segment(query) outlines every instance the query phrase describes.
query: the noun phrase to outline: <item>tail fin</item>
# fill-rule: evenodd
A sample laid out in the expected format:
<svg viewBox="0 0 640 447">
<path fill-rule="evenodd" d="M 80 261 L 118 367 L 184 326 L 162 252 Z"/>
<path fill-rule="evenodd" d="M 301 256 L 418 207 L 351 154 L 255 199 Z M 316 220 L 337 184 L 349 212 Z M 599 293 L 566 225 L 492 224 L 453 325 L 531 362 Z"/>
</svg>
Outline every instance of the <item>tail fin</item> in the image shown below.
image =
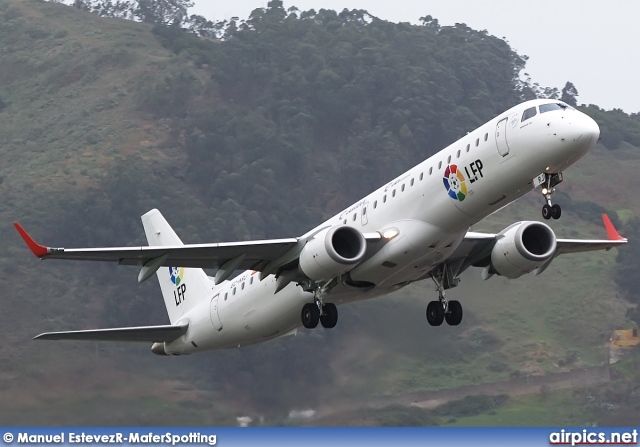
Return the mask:
<svg viewBox="0 0 640 447">
<path fill-rule="evenodd" d="M 211 297 L 213 284 L 202 269 L 192 268 L 184 268 L 177 266 L 161 267 L 157 270 L 157 275 L 171 324 L 175 324 L 184 314 L 198 303 Z M 182 241 L 157 209 L 153 209 L 141 217 L 147 239 L 150 246 L 157 246 L 168 245 L 172 246 L 183 245 Z"/>
</svg>

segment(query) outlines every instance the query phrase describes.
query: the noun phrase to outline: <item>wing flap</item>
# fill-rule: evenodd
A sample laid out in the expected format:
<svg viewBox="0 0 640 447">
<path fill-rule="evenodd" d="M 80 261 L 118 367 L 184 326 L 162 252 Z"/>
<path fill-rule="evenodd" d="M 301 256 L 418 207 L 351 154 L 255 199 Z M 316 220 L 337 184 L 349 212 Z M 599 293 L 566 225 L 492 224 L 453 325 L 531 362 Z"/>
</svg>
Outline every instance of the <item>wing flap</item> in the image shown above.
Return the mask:
<svg viewBox="0 0 640 447">
<path fill-rule="evenodd" d="M 118 341 L 141 342 L 170 342 L 178 338 L 186 333 L 188 328 L 188 324 L 182 325 L 166 325 L 133 327 L 100 329 L 73 331 L 53 332 L 49 332 L 38 335 L 33 339 L 44 340 L 75 340 L 98 341 Z"/>
</svg>

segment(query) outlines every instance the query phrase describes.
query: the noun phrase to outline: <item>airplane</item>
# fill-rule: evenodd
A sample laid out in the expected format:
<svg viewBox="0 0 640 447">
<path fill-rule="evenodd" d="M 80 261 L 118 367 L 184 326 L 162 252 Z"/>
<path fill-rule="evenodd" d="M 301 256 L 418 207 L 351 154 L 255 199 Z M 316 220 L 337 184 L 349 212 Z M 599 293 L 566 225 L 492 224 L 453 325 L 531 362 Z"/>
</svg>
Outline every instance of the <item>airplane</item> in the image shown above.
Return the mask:
<svg viewBox="0 0 640 447">
<path fill-rule="evenodd" d="M 140 267 L 139 283 L 157 275 L 171 324 L 150 326 L 40 333 L 35 339 L 60 340 L 136 341 L 153 343 L 151 351 L 159 355 L 178 355 L 233 348 L 294 334 L 300 326 L 332 328 L 338 323 L 337 305 L 386 295 L 417 281 L 432 279 L 437 287 L 438 299 L 428 302 L 425 317 L 431 326 L 460 325 L 464 311 L 459 301 L 446 299 L 445 291 L 458 285 L 460 275 L 470 267 L 480 267 L 483 280 L 498 275 L 513 279 L 528 273 L 541 274 L 558 255 L 597 250 L 608 250 L 626 243 L 605 214 L 603 218 L 608 239 L 559 239 L 544 221 L 513 222 L 497 234 L 470 231 L 471 226 L 539 186 L 544 200 L 542 218 L 560 219 L 561 207 L 551 202 L 554 189 L 563 179 L 562 172 L 587 153 L 599 140 L 599 125 L 591 118 L 559 100 L 540 99 L 526 101 L 504 112 L 350 206 L 300 237 L 270 240 L 185 245 L 158 210 L 150 210 L 141 219 L 149 246 L 93 248 L 54 248 L 38 244 L 18 223 L 13 224 L 35 256 L 42 259 L 109 261 Z M 215 277 L 206 275 L 204 268 L 216 269 Z M 232 278 L 234 272 L 247 270 Z"/>
</svg>

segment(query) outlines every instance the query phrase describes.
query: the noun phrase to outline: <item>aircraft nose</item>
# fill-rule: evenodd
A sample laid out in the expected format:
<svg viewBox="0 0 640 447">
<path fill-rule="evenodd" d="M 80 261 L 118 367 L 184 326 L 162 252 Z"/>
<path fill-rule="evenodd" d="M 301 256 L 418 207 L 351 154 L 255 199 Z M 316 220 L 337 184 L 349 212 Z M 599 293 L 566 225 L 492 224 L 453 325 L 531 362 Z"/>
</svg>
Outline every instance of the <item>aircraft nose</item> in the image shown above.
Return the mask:
<svg viewBox="0 0 640 447">
<path fill-rule="evenodd" d="M 569 115 L 565 115 L 563 119 L 565 123 L 563 127 L 564 131 L 559 132 L 562 142 L 569 143 L 571 147 L 583 154 L 593 148 L 599 139 L 600 131 L 598 124 L 589 116 L 579 111 L 575 111 Z"/>
<path fill-rule="evenodd" d="M 594 145 L 598 141 L 600 134 L 600 130 L 599 126 L 596 121 L 587 115 L 579 111 L 580 117 L 576 123 L 576 130 L 582 134 L 584 138 L 589 138 Z"/>
</svg>

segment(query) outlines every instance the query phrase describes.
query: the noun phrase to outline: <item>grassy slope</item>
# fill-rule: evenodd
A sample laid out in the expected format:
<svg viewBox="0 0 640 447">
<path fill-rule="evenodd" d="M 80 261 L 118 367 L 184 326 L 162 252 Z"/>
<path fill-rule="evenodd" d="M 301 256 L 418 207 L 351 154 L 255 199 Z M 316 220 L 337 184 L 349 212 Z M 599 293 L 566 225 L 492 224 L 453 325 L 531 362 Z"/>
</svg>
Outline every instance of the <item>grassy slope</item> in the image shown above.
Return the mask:
<svg viewBox="0 0 640 447">
<path fill-rule="evenodd" d="M 135 113 L 134 86 L 142 79 L 152 80 L 172 57 L 157 43 L 146 26 L 118 20 L 106 20 L 76 11 L 70 14 L 68 9 L 55 4 L 25 1 L 5 1 L 6 9 L 21 15 L 7 22 L 18 22 L 15 29 L 27 34 L 32 30 L 40 30 L 42 39 L 20 39 L 7 51 L 6 62 L 13 70 L 6 69 L 2 81 L 2 97 L 11 105 L 4 111 L 0 132 L 3 144 L 2 161 L 4 180 L 17 191 L 34 190 L 73 192 L 72 186 L 95 186 L 105 168 L 118 156 L 151 145 L 156 137 L 147 135 L 144 116 Z"/>
<path fill-rule="evenodd" d="M 117 373 L 131 370 L 129 362 L 138 354 L 148 354 L 148 347 L 135 347 L 122 358 L 105 362 L 101 369 L 100 358 L 118 357 L 119 348 L 70 345 L 59 351 L 51 345 L 29 342 L 37 332 L 70 321 L 90 326 L 101 308 L 89 295 L 93 280 L 78 274 L 72 265 L 51 265 L 47 268 L 38 268 L 16 235 L 10 223 L 20 219 L 35 235 L 46 233 L 46 224 L 65 211 L 50 207 L 52 199 L 61 196 L 79 198 L 98 186 L 114 163 L 133 154 L 146 158 L 161 155 L 159 147 L 168 136 L 168 128 L 140 112 L 136 95 L 141 79 L 151 85 L 176 65 L 176 58 L 159 45 L 147 26 L 119 20 L 106 20 L 59 5 L 37 1 L 0 0 L 0 8 L 4 46 L 0 66 L 0 96 L 8 106 L 0 114 L 0 195 L 0 236 L 4 242 L 0 278 L 11 290 L 0 303 L 0 313 L 3 317 L 0 377 L 0 400 L 14 404 L 1 406 L 0 420 L 8 424 L 65 424 L 76 420 L 83 423 L 133 423 L 132 414 L 144 414 L 137 402 L 140 394 L 151 400 L 165 396 L 157 384 L 171 375 L 165 372 L 145 379 L 126 375 L 125 380 Z M 96 407 L 93 414 L 81 405 L 87 401 L 95 408 L 97 398 L 116 388 L 136 393 L 116 393 L 115 400 L 125 399 L 132 411 L 118 417 Z M 121 278 L 114 268 L 112 272 L 118 282 Z M 66 408 L 55 409 L 54 402 Z"/>
<path fill-rule="evenodd" d="M 482 283 L 478 271 L 468 271 L 461 286 L 449 293 L 450 298 L 462 299 L 466 318 L 461 328 L 429 328 L 424 319 L 425 303 L 437 296 L 430 283 L 414 285 L 393 296 L 345 307 L 341 312 L 341 324 L 331 333 L 303 333 L 295 338 L 232 352 L 208 354 L 204 361 L 196 358 L 163 359 L 152 356 L 145 345 L 98 345 L 91 343 L 35 343 L 28 339 L 40 331 L 66 327 L 95 326 L 101 299 L 87 294 L 102 291 L 103 283 L 80 274 L 76 265 L 33 262 L 9 225 L 19 217 L 36 234 L 46 234 L 45 226 L 52 214 L 65 212 L 46 207 L 53 194 L 78 196 L 99 185 L 111 165 L 134 154 L 160 167 L 171 164 L 175 155 L 162 147 L 169 135 L 167 125 L 140 112 L 138 92 L 161 80 L 166 73 L 182 69 L 184 62 L 162 49 L 144 25 L 116 20 L 106 20 L 53 4 L 30 1 L 0 0 L 0 10 L 23 34 L 4 52 L 0 72 L 0 98 L 10 105 L 0 114 L 1 235 L 5 242 L 0 278 L 11 290 L 0 303 L 3 320 L 0 377 L 0 400 L 14 404 L 0 408 L 2 424 L 233 424 L 235 416 L 261 413 L 254 395 L 231 386 L 220 363 L 256 359 L 256 352 L 272 352 L 291 344 L 308 349 L 308 355 L 327 370 L 326 383 L 308 382 L 308 386 L 321 391 L 313 405 L 326 406 L 356 398 L 446 387 L 475 382 L 501 380 L 519 372 L 534 373 L 560 370 L 561 360 L 574 359 L 566 368 L 605 362 L 604 342 L 612 328 L 624 325 L 624 305 L 616 297 L 610 271 L 615 268 L 614 253 L 598 253 L 558 259 L 544 275 L 510 281 L 498 277 Z M 634 171 L 638 150 L 630 147 L 612 153 L 599 148 L 566 173 L 566 181 L 558 189 L 580 200 L 590 200 L 616 210 L 624 218 L 638 210 Z M 497 231 L 516 219 L 539 219 L 540 197 L 533 194 L 495 215 L 475 229 Z M 96 272 L 111 279 L 109 285 L 125 298 L 141 290 L 156 294 L 156 284 L 136 285 L 132 270 L 95 266 Z M 604 237 L 603 229 L 566 212 L 562 220 L 550 223 L 563 237 Z M 290 359 L 275 356 L 263 358 L 259 369 L 274 370 L 273 361 L 289 365 Z M 282 379 L 276 375 L 263 377 L 263 388 L 282 389 Z M 532 412 L 541 412 L 549 402 L 526 401 Z M 500 424 L 527 420 L 523 409 L 516 418 L 500 419 Z M 332 349 L 311 351 L 319 337 Z M 268 422 L 285 423 L 284 415 L 272 415 Z M 629 179 L 629 187 L 620 192 L 619 178 Z M 309 405 L 303 401 L 290 407 L 301 409 Z"/>
</svg>

